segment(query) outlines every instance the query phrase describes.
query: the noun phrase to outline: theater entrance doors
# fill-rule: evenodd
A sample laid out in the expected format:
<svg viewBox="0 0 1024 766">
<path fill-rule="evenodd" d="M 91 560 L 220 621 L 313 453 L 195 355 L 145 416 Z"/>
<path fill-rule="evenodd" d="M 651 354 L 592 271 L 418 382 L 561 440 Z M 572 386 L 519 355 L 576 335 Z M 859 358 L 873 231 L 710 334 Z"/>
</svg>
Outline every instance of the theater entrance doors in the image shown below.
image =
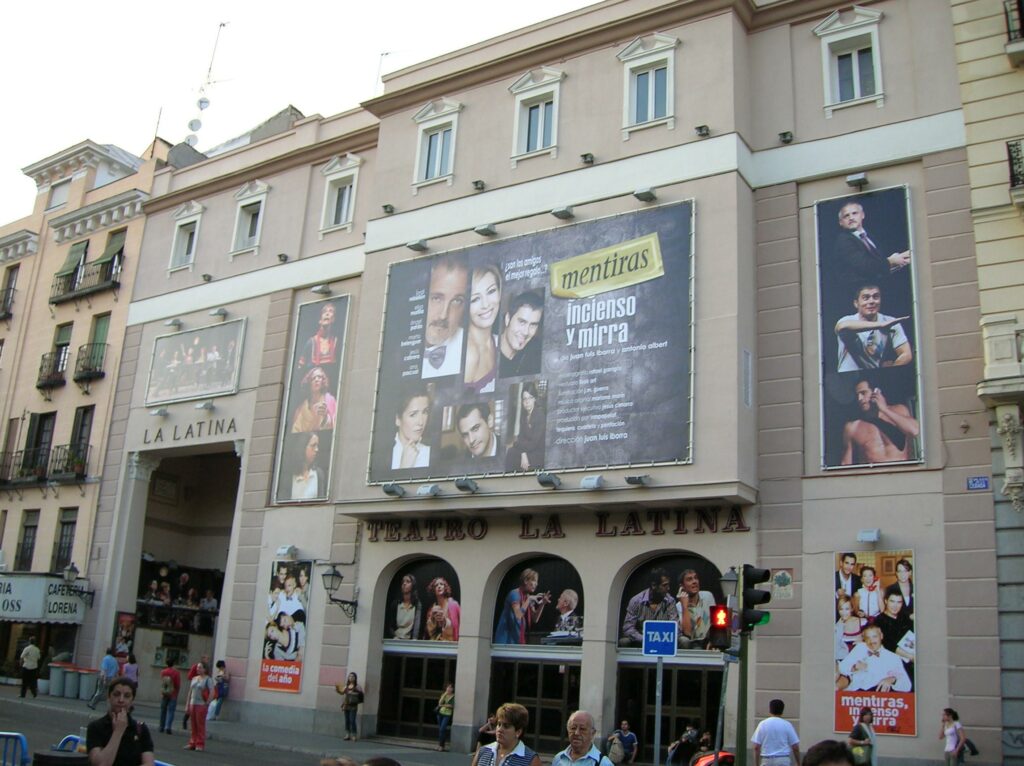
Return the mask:
<svg viewBox="0 0 1024 766">
<path fill-rule="evenodd" d="M 383 735 L 437 741 L 438 729 L 435 710 L 439 699 L 448 683 L 454 683 L 456 666 L 454 651 L 450 657 L 431 655 L 388 653 L 383 656 L 381 689 L 389 691 L 380 695 L 377 733 Z"/>
<path fill-rule="evenodd" d="M 516 702 L 526 707 L 529 713 L 529 725 L 522 738 L 526 745 L 539 752 L 548 753 L 557 752 L 565 747 L 566 727 L 569 715 L 579 707 L 580 685 L 580 665 L 556 661 L 544 661 L 534 658 L 519 660 L 492 660 L 488 713 L 492 712 L 503 702 Z"/>
</svg>

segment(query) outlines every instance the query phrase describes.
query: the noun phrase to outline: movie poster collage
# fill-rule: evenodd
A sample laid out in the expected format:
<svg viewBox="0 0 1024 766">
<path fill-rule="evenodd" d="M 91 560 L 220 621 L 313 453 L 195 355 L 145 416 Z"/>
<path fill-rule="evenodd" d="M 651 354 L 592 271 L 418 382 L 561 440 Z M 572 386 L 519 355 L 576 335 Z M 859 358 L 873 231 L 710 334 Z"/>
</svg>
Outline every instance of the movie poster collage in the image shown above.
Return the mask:
<svg viewBox="0 0 1024 766">
<path fill-rule="evenodd" d="M 244 339 L 245 319 L 239 319 L 195 329 L 161 336 L 155 339 L 146 392 L 146 404 L 150 406 L 170 402 L 228 394 L 236 392 L 240 366 L 240 353 Z"/>
<path fill-rule="evenodd" d="M 914 273 L 915 263 L 911 234 L 909 189 L 902 186 L 815 202 L 819 275 L 822 403 L 822 466 L 826 468 L 869 467 L 888 464 L 919 462 L 923 459 L 918 371 L 918 329 Z"/>
<path fill-rule="evenodd" d="M 295 503 L 326 500 L 329 496 L 335 431 L 337 420 L 349 301 L 348 295 L 300 305 L 297 310 L 289 371 L 289 385 L 281 420 L 275 498 L 277 503 Z"/>
<path fill-rule="evenodd" d="M 311 587 L 312 561 L 279 560 L 273 563 L 267 598 L 267 618 L 263 628 L 259 689 L 299 693 L 301 684 L 301 676 L 307 637 L 307 619 Z"/>
<path fill-rule="evenodd" d="M 690 311 L 679 303 L 690 291 L 692 224 L 692 203 L 679 204 L 585 222 L 395 264 L 390 269 L 369 474 L 370 482 L 437 477 L 530 472 L 539 469 L 686 460 L 690 449 Z M 570 296 L 557 288 L 580 278 L 586 289 Z M 565 276 L 581 258 L 588 264 Z"/>
<path fill-rule="evenodd" d="M 862 707 L 872 707 L 874 728 L 878 734 L 916 735 L 916 692 L 915 669 L 916 647 L 915 611 L 917 594 L 914 583 L 914 556 L 912 550 L 890 550 L 886 551 L 840 552 L 835 554 L 834 585 L 834 628 L 835 694 L 834 725 L 837 732 L 849 732 L 857 721 Z"/>
<path fill-rule="evenodd" d="M 387 596 L 384 632 L 384 639 L 421 641 L 457 642 L 459 638 L 461 611 L 460 604 L 461 596 L 459 582 L 454 570 L 448 562 L 435 558 L 423 558 L 410 562 L 398 571 L 390 584 Z"/>
</svg>

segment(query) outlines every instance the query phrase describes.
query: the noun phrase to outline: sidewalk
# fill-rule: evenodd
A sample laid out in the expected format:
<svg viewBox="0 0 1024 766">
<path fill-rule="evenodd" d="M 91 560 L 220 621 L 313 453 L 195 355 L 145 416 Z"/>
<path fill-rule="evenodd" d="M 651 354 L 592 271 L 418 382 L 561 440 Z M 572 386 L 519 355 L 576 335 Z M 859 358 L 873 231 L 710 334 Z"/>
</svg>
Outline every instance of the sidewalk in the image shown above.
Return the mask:
<svg viewBox="0 0 1024 766">
<path fill-rule="evenodd" d="M 405 766 L 468 766 L 470 755 L 451 751 L 439 752 L 433 750 L 433 743 L 376 737 L 348 743 L 335 736 L 305 732 L 298 736 L 293 729 L 283 729 L 232 721 L 220 720 L 208 722 L 208 735 L 210 739 L 300 754 L 309 757 L 306 763 L 315 764 L 318 757 L 346 755 L 361 763 L 373 756 L 383 756 L 395 759 Z M 81 713 L 82 727 L 96 717 L 98 712 L 89 709 L 83 700 L 40 695 L 36 698 L 19 699 L 18 703 L 46 710 L 58 710 L 69 713 Z M 159 704 L 140 702 L 135 705 L 134 715 L 156 731 L 159 714 Z M 0 686 L 0 700 L 11 701 L 17 700 L 20 690 L 18 686 Z M 180 704 L 176 717 L 179 725 L 183 712 L 183 708 Z M 177 726 L 174 735 L 185 735 Z"/>
</svg>

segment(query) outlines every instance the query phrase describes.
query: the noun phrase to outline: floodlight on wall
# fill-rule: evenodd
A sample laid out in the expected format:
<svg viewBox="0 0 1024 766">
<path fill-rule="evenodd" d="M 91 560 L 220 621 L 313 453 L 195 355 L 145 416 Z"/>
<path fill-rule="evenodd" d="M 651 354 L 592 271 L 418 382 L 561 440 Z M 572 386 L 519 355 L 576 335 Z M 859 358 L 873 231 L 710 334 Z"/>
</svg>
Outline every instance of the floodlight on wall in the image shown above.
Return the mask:
<svg viewBox="0 0 1024 766">
<path fill-rule="evenodd" d="M 395 208 L 391 203 L 386 203 L 382 205 L 382 209 L 385 214 L 390 215 L 395 212 Z"/>
<path fill-rule="evenodd" d="M 537 480 L 540 485 L 546 488 L 553 489 L 558 489 L 561 485 L 561 481 L 559 477 L 553 473 L 543 472 L 537 474 Z"/>
<path fill-rule="evenodd" d="M 417 496 L 422 497 L 436 497 L 441 493 L 441 489 L 439 485 L 435 483 L 436 484 L 430 484 L 419 486 L 416 492 Z"/>
<path fill-rule="evenodd" d="M 394 483 L 383 484 L 382 489 L 385 494 L 391 497 L 399 498 L 404 496 L 406 493 L 404 486 Z"/>
<path fill-rule="evenodd" d="M 589 152 L 585 152 L 580 155 L 581 162 L 586 165 L 590 165 L 594 164 L 594 155 Z"/>
<path fill-rule="evenodd" d="M 354 622 L 356 618 L 357 608 L 358 605 L 357 600 L 337 599 L 333 594 L 341 587 L 344 577 L 336 568 L 335 564 L 329 564 L 330 569 L 326 571 L 322 574 L 322 580 L 324 588 L 330 602 L 340 607 L 345 615 L 346 615 Z"/>
<path fill-rule="evenodd" d="M 455 479 L 455 487 L 462 492 L 475 493 L 479 491 L 479 485 L 475 480 L 463 477 Z"/>
<path fill-rule="evenodd" d="M 472 181 L 472 186 L 474 190 L 478 191 L 482 191 L 486 188 L 485 181 L 478 179 Z"/>
<path fill-rule="evenodd" d="M 295 560 L 298 554 L 298 550 L 296 546 L 288 544 L 285 544 L 278 547 L 276 551 L 276 557 L 282 559 Z"/>
<path fill-rule="evenodd" d="M 788 144 L 792 143 L 794 137 L 792 131 L 783 131 L 778 134 L 780 142 L 784 144 Z"/>
<path fill-rule="evenodd" d="M 212 279 L 212 275 L 207 273 L 202 273 L 201 277 L 203 281 L 209 283 Z"/>
<path fill-rule="evenodd" d="M 488 223 L 475 227 L 474 232 L 479 235 L 488 237 L 497 235 L 496 226 L 493 224 Z"/>
<path fill-rule="evenodd" d="M 195 410 L 213 411 L 215 408 L 214 402 L 208 400 L 206 401 L 200 402 L 195 405 Z"/>
<path fill-rule="evenodd" d="M 223 307 L 219 307 L 214 309 L 209 312 L 209 316 L 217 318 L 224 322 L 228 314 L 227 310 Z"/>
<path fill-rule="evenodd" d="M 168 416 L 169 412 L 166 407 L 162 407 L 149 411 L 151 416 L 159 417 L 163 418 Z"/>
<path fill-rule="evenodd" d="M 89 606 L 93 606 L 95 592 L 87 589 L 87 587 L 78 586 L 75 584 L 79 574 L 79 570 L 72 561 L 62 572 L 62 576 L 67 590 L 79 598 Z"/>
<path fill-rule="evenodd" d="M 572 219 L 574 216 L 573 208 L 570 206 L 563 206 L 551 210 L 551 215 L 561 220 L 565 220 Z"/>
<path fill-rule="evenodd" d="M 633 196 L 638 200 L 645 202 L 651 202 L 656 200 L 656 194 L 653 188 L 641 188 L 643 189 L 638 189 L 633 192 Z"/>
<path fill-rule="evenodd" d="M 283 253 L 279 253 L 277 256 L 279 262 L 284 263 L 288 261 L 289 260 L 289 256 L 287 254 Z"/>
<path fill-rule="evenodd" d="M 428 248 L 426 241 L 422 239 L 409 242 L 405 246 L 409 249 L 418 252 L 425 252 Z"/>
<path fill-rule="evenodd" d="M 651 483 L 651 477 L 647 473 L 642 475 L 630 475 L 625 477 L 626 483 L 633 486 L 649 486 Z"/>
<path fill-rule="evenodd" d="M 580 483 L 580 488 L 587 490 L 598 490 L 604 488 L 604 480 L 602 475 L 591 475 L 583 478 Z"/>
<path fill-rule="evenodd" d="M 710 128 L 706 125 L 699 125 L 694 128 L 695 132 L 698 137 L 705 138 L 710 135 Z"/>
<path fill-rule="evenodd" d="M 166 320 L 163 326 L 172 328 L 176 330 L 180 329 L 182 325 L 181 319 L 177 317 Z"/>
<path fill-rule="evenodd" d="M 845 180 L 847 185 L 851 187 L 856 188 L 859 190 L 868 185 L 868 176 L 864 171 L 846 176 Z"/>
<path fill-rule="evenodd" d="M 880 540 L 880 528 L 868 528 L 859 530 L 856 538 L 858 543 L 877 544 Z"/>
<path fill-rule="evenodd" d="M 325 284 L 320 284 L 311 288 L 311 292 L 315 294 L 324 296 L 328 296 L 332 294 L 332 290 L 329 285 Z"/>
</svg>

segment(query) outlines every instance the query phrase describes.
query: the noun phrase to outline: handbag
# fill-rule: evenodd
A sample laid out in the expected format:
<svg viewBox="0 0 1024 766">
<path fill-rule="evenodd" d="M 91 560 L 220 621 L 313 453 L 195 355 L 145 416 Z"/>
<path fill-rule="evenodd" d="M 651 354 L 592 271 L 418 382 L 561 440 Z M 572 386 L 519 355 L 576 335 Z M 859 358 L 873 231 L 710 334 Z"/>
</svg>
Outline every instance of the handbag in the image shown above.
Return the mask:
<svg viewBox="0 0 1024 766">
<path fill-rule="evenodd" d="M 612 763 L 617 765 L 623 762 L 625 755 L 624 749 L 622 744 L 617 737 L 612 742 L 609 748 L 608 758 Z"/>
<path fill-rule="evenodd" d="M 851 748 L 851 752 L 855 766 L 869 766 L 871 763 L 871 745 L 856 745 Z"/>
<path fill-rule="evenodd" d="M 980 752 L 976 745 L 971 739 L 967 738 L 965 741 L 965 747 L 971 756 L 978 756 Z"/>
</svg>

